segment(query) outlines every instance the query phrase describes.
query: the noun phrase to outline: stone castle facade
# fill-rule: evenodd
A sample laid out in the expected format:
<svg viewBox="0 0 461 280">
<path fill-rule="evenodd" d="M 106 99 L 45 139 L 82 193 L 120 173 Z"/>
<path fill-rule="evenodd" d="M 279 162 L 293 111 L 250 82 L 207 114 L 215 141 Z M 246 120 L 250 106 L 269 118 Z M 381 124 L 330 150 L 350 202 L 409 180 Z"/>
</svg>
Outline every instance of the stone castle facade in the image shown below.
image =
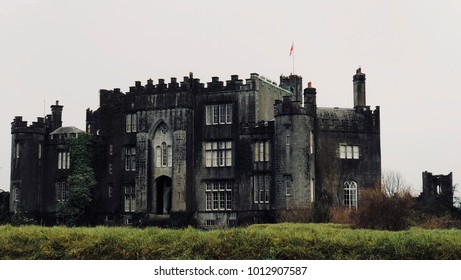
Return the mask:
<svg viewBox="0 0 461 280">
<path fill-rule="evenodd" d="M 100 91 L 100 107 L 95 110 L 87 110 L 85 132 L 73 127 L 62 127 L 62 104 L 51 105 L 51 114 L 29 125 L 19 117 L 15 117 L 12 126 L 12 155 L 10 211 L 15 212 L 20 203 L 26 212 L 32 213 L 46 224 L 56 223 L 56 204 L 66 199 L 67 186 L 66 179 L 72 168 L 72 157 L 64 139 L 86 133 L 101 143 L 94 168 L 98 182 L 93 191 L 92 217 L 95 224 L 133 224 L 140 218 L 153 223 L 187 214 L 199 226 L 211 228 L 248 223 L 272 221 L 278 212 L 311 208 L 322 196 L 328 196 L 331 204 L 356 208 L 360 200 L 360 190 L 378 184 L 381 175 L 380 120 L 379 106 L 373 109 L 366 105 L 365 76 L 359 68 L 353 78 L 353 108 L 323 108 L 316 105 L 316 89 L 309 84 L 304 90 L 301 76 L 281 76 L 279 85 L 255 73 L 244 81 L 235 75 L 225 82 L 216 77 L 205 85 L 191 74 L 179 82 L 173 77 L 168 84 L 161 78 L 156 85 L 151 79 L 144 85 L 137 81 L 125 94 L 118 89 Z"/>
</svg>

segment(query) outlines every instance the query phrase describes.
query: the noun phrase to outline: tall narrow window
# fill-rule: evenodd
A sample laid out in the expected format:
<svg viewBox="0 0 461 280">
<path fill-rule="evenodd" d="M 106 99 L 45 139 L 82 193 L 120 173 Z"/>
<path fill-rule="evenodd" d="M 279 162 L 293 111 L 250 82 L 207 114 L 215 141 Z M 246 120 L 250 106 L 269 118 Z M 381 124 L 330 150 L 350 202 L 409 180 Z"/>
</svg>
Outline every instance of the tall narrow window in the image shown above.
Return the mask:
<svg viewBox="0 0 461 280">
<path fill-rule="evenodd" d="M 290 179 L 286 179 L 286 196 L 291 196 L 292 192 L 292 183 Z"/>
<path fill-rule="evenodd" d="M 125 212 L 135 212 L 136 209 L 135 204 L 135 187 L 131 185 L 128 185 L 124 187 L 124 208 Z"/>
<path fill-rule="evenodd" d="M 344 182 L 344 205 L 350 208 L 354 207 L 357 208 L 357 183 L 354 181 L 348 181 Z"/>
<path fill-rule="evenodd" d="M 58 152 L 58 169 L 62 170 L 65 169 L 70 169 L 70 152 Z"/>
<path fill-rule="evenodd" d="M 256 175 L 252 177 L 251 176 L 252 185 L 253 189 L 254 203 L 262 204 L 265 203 L 265 204 L 269 203 L 269 199 L 270 197 L 269 193 L 271 176 L 269 175 Z"/>
<path fill-rule="evenodd" d="M 18 141 L 16 144 L 16 152 L 15 150 L 16 154 L 17 155 L 15 155 L 18 160 L 20 157 L 20 145 Z"/>
<path fill-rule="evenodd" d="M 19 185 L 15 184 L 13 187 L 13 198 L 15 202 L 21 201 L 20 200 L 20 190 Z"/>
<path fill-rule="evenodd" d="M 112 183 L 109 183 L 108 186 L 108 196 L 110 199 L 113 195 L 113 187 Z"/>
<path fill-rule="evenodd" d="M 137 132 L 137 115 L 136 113 L 126 114 L 126 132 L 129 133 L 133 132 Z"/>
<path fill-rule="evenodd" d="M 310 132 L 310 154 L 313 154 L 314 152 L 314 133 L 312 129 Z"/>
<path fill-rule="evenodd" d="M 167 154 L 168 160 L 167 158 L 168 163 L 168 167 L 171 167 L 172 165 L 172 147 L 173 146 L 169 145 L 167 147 Z"/>
<path fill-rule="evenodd" d="M 162 166 L 166 167 L 168 162 L 167 155 L 168 157 L 167 150 L 167 146 L 165 142 L 164 141 L 161 145 L 162 151 Z"/>
<path fill-rule="evenodd" d="M 129 147 L 125 148 L 125 170 L 128 171 L 135 171 L 136 169 L 136 148 L 134 147 Z"/>
<path fill-rule="evenodd" d="M 162 162 L 161 159 L 162 158 L 161 153 L 161 147 L 159 146 L 157 146 L 155 150 L 156 166 L 156 167 L 160 167 L 162 166 L 161 163 Z"/>
<path fill-rule="evenodd" d="M 38 145 L 38 159 L 41 159 L 42 157 L 42 145 L 40 142 Z"/>
<path fill-rule="evenodd" d="M 57 201 L 61 201 L 59 202 L 66 201 L 68 198 L 69 188 L 67 182 L 63 181 L 59 182 L 57 182 L 55 183 L 56 193 L 56 197 Z"/>
</svg>

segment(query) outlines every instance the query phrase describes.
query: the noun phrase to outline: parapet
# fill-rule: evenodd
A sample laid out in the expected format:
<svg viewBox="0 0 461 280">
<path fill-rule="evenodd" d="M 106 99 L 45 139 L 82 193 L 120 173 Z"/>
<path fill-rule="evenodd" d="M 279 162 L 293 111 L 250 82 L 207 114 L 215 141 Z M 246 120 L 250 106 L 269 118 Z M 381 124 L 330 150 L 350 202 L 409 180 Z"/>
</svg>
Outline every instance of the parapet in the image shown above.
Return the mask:
<svg viewBox="0 0 461 280">
<path fill-rule="evenodd" d="M 262 122 L 254 123 L 249 123 L 245 124 L 241 127 L 239 135 L 240 134 L 271 134 L 273 133 L 275 128 L 274 121 L 260 121 Z"/>
<path fill-rule="evenodd" d="M 11 133 L 32 133 L 45 134 L 46 130 L 46 128 L 45 121 L 43 117 L 39 117 L 38 116 L 37 121 L 31 122 L 33 123 L 29 126 L 27 121 L 23 121 L 23 117 L 21 116 L 16 116 L 11 124 Z"/>
<path fill-rule="evenodd" d="M 293 101 L 293 96 L 291 95 L 287 95 L 283 96 L 283 101 L 276 101 L 274 105 L 275 115 L 275 116 L 284 115 L 308 115 L 308 111 L 307 108 L 302 107 L 301 101 Z"/>
<path fill-rule="evenodd" d="M 371 110 L 369 105 L 364 107 L 356 108 L 352 109 L 348 108 L 340 108 L 336 107 L 332 108 L 317 108 L 317 123 L 320 130 L 349 131 L 368 131 L 379 132 L 380 128 L 380 120 L 379 105 L 373 110 Z"/>
</svg>

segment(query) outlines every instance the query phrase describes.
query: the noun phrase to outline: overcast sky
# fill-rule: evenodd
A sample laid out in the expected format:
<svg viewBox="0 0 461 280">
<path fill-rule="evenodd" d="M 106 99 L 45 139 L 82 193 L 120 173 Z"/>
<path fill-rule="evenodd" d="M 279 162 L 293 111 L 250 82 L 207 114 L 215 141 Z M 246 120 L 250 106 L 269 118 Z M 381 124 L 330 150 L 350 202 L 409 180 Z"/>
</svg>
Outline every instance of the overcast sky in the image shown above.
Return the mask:
<svg viewBox="0 0 461 280">
<path fill-rule="evenodd" d="M 454 183 L 461 183 L 461 113 L 457 112 L 461 103 L 460 77 L 461 57 L 461 1 L 400 1 L 340 0 L 320 1 L 96 1 L 38 1 L 0 0 L 0 143 L 0 189 L 9 190 L 11 147 L 11 123 L 14 117 L 20 115 L 30 123 L 40 117 L 50 112 L 49 106 L 57 100 L 64 106 L 63 124 L 84 129 L 86 108 L 98 109 L 99 89 L 121 88 L 124 92 L 138 80 L 145 84 L 146 80 L 175 77 L 181 80 L 191 72 L 203 82 L 211 81 L 211 76 L 218 76 L 223 80 L 230 79 L 230 75 L 237 74 L 245 80 L 254 71 L 277 82 L 281 74 L 289 75 L 292 70 L 292 60 L 288 53 L 293 40 L 295 45 L 295 73 L 302 76 L 305 86 L 310 80 L 317 89 L 317 102 L 320 107 L 353 107 L 352 77 L 359 65 L 367 76 L 367 103 L 371 106 L 381 106 L 381 140 L 383 169 L 399 171 L 418 194 L 421 190 L 421 173 L 426 170 L 438 174 L 454 173 Z"/>
</svg>

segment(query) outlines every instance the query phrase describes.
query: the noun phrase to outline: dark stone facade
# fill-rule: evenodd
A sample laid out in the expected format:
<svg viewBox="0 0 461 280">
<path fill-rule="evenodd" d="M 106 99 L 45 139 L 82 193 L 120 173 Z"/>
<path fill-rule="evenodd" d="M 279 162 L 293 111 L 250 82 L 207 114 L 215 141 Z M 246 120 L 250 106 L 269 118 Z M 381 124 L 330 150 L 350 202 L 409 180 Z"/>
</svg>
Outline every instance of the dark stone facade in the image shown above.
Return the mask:
<svg viewBox="0 0 461 280">
<path fill-rule="evenodd" d="M 379 107 L 373 110 L 365 104 L 365 75 L 359 69 L 354 77 L 354 109 L 317 108 L 316 89 L 309 84 L 303 91 L 301 76 L 280 77 L 280 85 L 254 73 L 245 81 L 234 75 L 225 82 L 216 77 L 205 85 L 191 74 L 180 82 L 174 77 L 168 84 L 161 78 L 156 85 L 150 79 L 144 86 L 138 81 L 126 94 L 117 89 L 100 91 L 100 107 L 96 110 L 87 110 L 86 133 L 91 134 L 99 145 L 95 170 L 98 183 L 93 192 L 92 215 L 96 224 L 160 223 L 177 219 L 192 220 L 199 226 L 212 228 L 247 223 L 274 221 L 277 212 L 311 208 L 321 194 L 329 196 L 334 204 L 356 207 L 360 198 L 360 190 L 378 184 L 381 174 L 380 131 Z M 30 126 L 17 116 L 12 124 L 12 162 L 10 211 L 15 211 L 19 202 L 42 220 L 52 224 L 58 198 L 63 199 L 63 190 L 58 183 L 64 182 L 68 171 L 59 159 L 66 151 L 64 137 L 78 137 L 77 131 L 67 129 L 60 134 L 62 105 L 52 105 L 52 114 L 44 118 L 40 118 Z"/>
</svg>

